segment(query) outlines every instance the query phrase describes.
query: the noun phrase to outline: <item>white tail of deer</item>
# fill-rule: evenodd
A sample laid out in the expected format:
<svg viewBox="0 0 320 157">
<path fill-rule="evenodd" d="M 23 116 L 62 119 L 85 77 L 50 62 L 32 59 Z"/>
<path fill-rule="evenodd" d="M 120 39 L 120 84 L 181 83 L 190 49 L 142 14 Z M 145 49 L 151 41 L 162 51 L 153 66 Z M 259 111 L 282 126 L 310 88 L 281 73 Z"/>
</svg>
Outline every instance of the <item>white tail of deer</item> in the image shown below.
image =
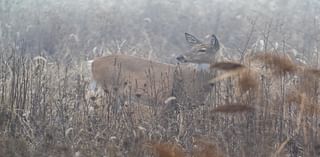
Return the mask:
<svg viewBox="0 0 320 157">
<path fill-rule="evenodd" d="M 167 64 L 127 55 L 112 55 L 96 58 L 92 63 L 91 69 L 93 78 L 107 93 L 111 90 L 125 89 L 129 89 L 135 94 L 141 95 L 146 94 L 157 96 L 153 93 L 160 93 L 165 98 L 171 95 L 173 89 L 174 79 L 174 73 L 177 66 L 172 64 Z M 191 51 L 192 53 L 179 56 L 177 60 L 181 62 L 202 63 L 212 63 L 220 47 L 219 42 L 215 35 L 213 35 L 209 44 L 205 44 L 193 36 L 185 32 L 186 41 L 192 46 Z M 181 64 L 181 75 L 188 83 L 194 79 L 195 69 Z"/>
</svg>

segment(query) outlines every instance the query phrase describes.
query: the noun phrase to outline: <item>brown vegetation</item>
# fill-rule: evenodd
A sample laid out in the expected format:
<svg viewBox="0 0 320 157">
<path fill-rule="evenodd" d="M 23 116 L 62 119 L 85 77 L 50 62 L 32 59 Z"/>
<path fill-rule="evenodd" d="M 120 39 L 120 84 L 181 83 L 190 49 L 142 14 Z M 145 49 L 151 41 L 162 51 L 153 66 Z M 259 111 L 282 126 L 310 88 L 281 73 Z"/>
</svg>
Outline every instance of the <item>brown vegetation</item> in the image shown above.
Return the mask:
<svg viewBox="0 0 320 157">
<path fill-rule="evenodd" d="M 265 53 L 261 54 L 258 54 L 252 57 L 253 59 L 251 60 L 256 61 L 258 61 L 263 63 L 272 71 L 274 75 L 279 76 L 277 75 L 288 74 L 286 73 L 291 74 L 297 72 L 298 68 L 298 66 L 294 63 L 290 57 L 284 54 L 282 55 L 275 54 L 269 53 Z"/>
<path fill-rule="evenodd" d="M 24 153 L 34 156 L 43 156 L 43 154 L 66 156 L 99 156 L 108 154 L 110 156 L 148 156 L 152 155 L 181 157 L 182 156 L 207 157 L 234 156 L 249 156 L 289 154 L 292 149 L 296 149 L 295 145 L 308 144 L 303 146 L 307 154 L 315 153 L 316 143 L 311 135 L 319 131 L 316 124 L 319 111 L 317 95 L 318 88 L 316 75 L 319 70 L 299 65 L 298 71 L 286 70 L 280 71 L 294 72 L 289 75 L 278 75 L 263 73 L 263 69 L 242 64 L 227 62 L 217 63 L 215 69 L 220 69 L 217 75 L 211 91 L 206 93 L 202 88 L 208 86 L 203 80 L 208 80 L 204 73 L 195 73 L 193 81 L 180 74 L 173 78 L 178 80 L 173 88 L 177 94 L 173 97 L 167 97 L 167 101 L 156 102 L 151 99 L 138 99 L 134 93 L 121 93 L 117 91 L 103 92 L 98 95 L 86 96 L 90 79 L 86 74 L 86 70 L 72 64 L 68 65 L 57 62 L 45 62 L 16 56 L 9 58 L 3 55 L 1 60 L 6 60 L 5 66 L 1 66 L 2 74 L 0 87 L 0 101 L 2 105 L 0 114 L 2 135 L 3 153 L 10 156 L 17 147 Z M 216 139 L 212 145 L 213 140 L 202 140 L 195 142 L 193 136 L 198 134 Z M 150 153 L 146 147 L 142 147 L 146 141 L 156 141 L 149 146 L 155 153 Z M 206 101 L 196 95 L 206 95 Z M 278 57 L 267 54 L 270 59 Z M 173 145 L 166 142 L 174 140 Z M 268 61 L 267 65 L 274 61 Z"/>
<path fill-rule="evenodd" d="M 246 105 L 238 104 L 228 104 L 226 105 L 221 105 L 217 107 L 212 110 L 214 112 L 228 113 L 232 113 L 243 112 L 254 111 L 254 108 L 250 106 Z"/>
<path fill-rule="evenodd" d="M 211 69 L 215 69 L 227 71 L 233 71 L 245 68 L 245 66 L 239 63 L 227 62 L 217 62 L 219 63 L 215 63 L 211 65 L 210 66 Z"/>
</svg>

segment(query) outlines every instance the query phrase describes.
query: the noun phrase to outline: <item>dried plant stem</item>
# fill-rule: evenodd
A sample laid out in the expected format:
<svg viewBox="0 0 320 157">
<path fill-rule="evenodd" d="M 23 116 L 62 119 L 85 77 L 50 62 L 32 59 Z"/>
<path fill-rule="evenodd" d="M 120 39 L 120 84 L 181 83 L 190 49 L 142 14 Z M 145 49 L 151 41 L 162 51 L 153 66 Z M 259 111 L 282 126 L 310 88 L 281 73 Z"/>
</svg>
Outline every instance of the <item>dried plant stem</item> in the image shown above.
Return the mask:
<svg viewBox="0 0 320 157">
<path fill-rule="evenodd" d="M 297 118 L 297 128 L 293 131 L 293 135 L 290 136 L 283 142 L 281 144 L 274 154 L 273 155 L 272 157 L 278 157 L 278 156 L 280 153 L 292 138 L 297 134 L 298 134 L 301 126 L 302 120 L 302 118 L 304 111 L 306 100 L 306 96 L 304 92 L 301 97 L 302 97 L 300 106 L 300 110 Z"/>
</svg>

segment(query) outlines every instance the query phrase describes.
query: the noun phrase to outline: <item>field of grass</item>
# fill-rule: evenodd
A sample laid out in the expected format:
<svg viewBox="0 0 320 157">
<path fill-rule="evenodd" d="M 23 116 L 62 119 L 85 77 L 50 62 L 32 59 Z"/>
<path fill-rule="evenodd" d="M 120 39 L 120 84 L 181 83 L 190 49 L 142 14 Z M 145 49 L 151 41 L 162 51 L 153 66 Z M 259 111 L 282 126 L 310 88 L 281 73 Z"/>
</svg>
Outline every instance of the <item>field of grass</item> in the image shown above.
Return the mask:
<svg viewBox="0 0 320 157">
<path fill-rule="evenodd" d="M 250 56 L 245 63 L 223 62 L 211 65 L 211 70 L 218 71 L 215 78 L 206 72 L 200 72 L 196 74 L 194 82 L 183 82 L 184 78 L 178 79 L 174 90 L 176 99 L 166 103 L 157 99 L 151 94 L 149 100 L 139 100 L 138 96 L 131 92 L 120 93 L 115 89 L 114 91 L 93 93 L 89 91 L 90 73 L 86 64 L 74 62 L 69 64 L 65 64 L 58 61 L 50 62 L 41 57 L 31 58 L 18 55 L 13 51 L 9 53 L 1 53 L 0 60 L 0 101 L 1 105 L 0 118 L 0 156 L 68 156 L 85 157 L 106 156 L 110 157 L 123 156 L 137 157 L 146 156 L 175 157 L 191 156 L 198 157 L 245 157 L 306 156 L 311 157 L 320 155 L 319 125 L 319 82 L 320 70 L 305 65 L 299 64 L 287 56 L 271 52 Z M 210 92 L 204 92 L 206 87 L 210 87 Z M 209 78 L 214 78 L 207 82 L 202 81 Z"/>
</svg>

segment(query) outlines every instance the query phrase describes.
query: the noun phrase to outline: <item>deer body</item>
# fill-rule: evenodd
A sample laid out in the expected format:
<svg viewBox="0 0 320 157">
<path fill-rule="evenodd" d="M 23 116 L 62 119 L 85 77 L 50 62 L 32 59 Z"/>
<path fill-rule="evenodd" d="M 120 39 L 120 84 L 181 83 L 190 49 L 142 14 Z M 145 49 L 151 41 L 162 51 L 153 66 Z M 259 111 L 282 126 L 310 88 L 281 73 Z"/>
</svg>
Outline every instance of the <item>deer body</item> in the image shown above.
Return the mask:
<svg viewBox="0 0 320 157">
<path fill-rule="evenodd" d="M 95 59 L 92 64 L 92 69 L 93 79 L 97 81 L 98 84 L 102 86 L 104 90 L 112 90 L 109 88 L 118 88 L 116 87 L 112 87 L 113 85 L 120 86 L 124 86 L 130 84 L 134 84 L 137 88 L 141 88 L 145 87 L 149 84 L 146 76 L 149 68 L 153 68 L 155 82 L 160 82 L 161 76 L 163 74 L 172 72 L 174 66 L 155 62 L 140 58 L 126 55 L 109 55 L 111 56 L 106 56 Z"/>
<path fill-rule="evenodd" d="M 139 95 L 159 96 L 159 92 L 161 96 L 170 96 L 173 90 L 175 81 L 177 66 L 172 64 L 167 64 L 127 55 L 111 55 L 98 58 L 93 61 L 91 69 L 93 79 L 107 92 L 114 90 L 121 90 L 122 92 L 129 91 Z M 211 63 L 215 60 L 216 54 L 220 48 L 217 38 L 213 34 L 210 44 L 205 44 L 190 34 L 185 34 L 187 42 L 192 46 L 192 53 L 179 56 L 177 60 L 181 62 L 200 63 Z M 185 65 L 181 65 L 178 69 L 179 73 L 178 77 L 182 77 L 184 83 L 191 83 L 195 81 L 195 69 Z M 208 83 L 205 79 L 204 85 Z"/>
<path fill-rule="evenodd" d="M 92 74 L 93 78 L 105 91 L 109 91 L 117 88 L 121 88 L 130 87 L 137 94 L 141 94 L 151 88 L 155 88 L 156 90 L 160 90 L 164 91 L 168 89 L 172 88 L 173 77 L 173 73 L 175 69 L 175 65 L 161 63 L 141 58 L 125 55 L 109 55 L 111 56 L 106 56 L 95 59 L 92 64 Z"/>
</svg>

